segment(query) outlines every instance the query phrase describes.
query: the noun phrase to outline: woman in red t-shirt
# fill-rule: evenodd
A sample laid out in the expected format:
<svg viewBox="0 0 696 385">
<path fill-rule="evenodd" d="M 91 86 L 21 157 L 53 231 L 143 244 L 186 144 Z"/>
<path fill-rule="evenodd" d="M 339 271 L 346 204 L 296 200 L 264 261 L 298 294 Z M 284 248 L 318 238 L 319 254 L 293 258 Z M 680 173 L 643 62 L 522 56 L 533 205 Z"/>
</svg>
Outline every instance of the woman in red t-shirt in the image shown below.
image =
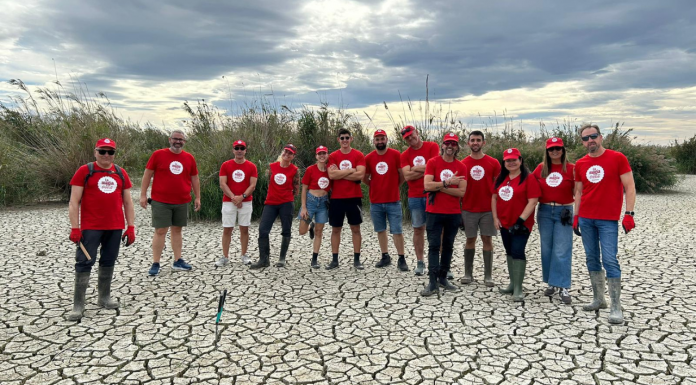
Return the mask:
<svg viewBox="0 0 696 385">
<path fill-rule="evenodd" d="M 298 218 L 300 219 L 299 234 L 304 235 L 309 229 L 310 239 L 314 239 L 311 266 L 313 268 L 319 268 L 318 258 L 318 254 L 321 244 L 324 225 L 328 222 L 328 193 L 331 188 L 331 183 L 326 165 L 328 160 L 328 149 L 324 146 L 320 146 L 315 149 L 316 164 L 308 167 L 305 172 L 301 182 L 302 183 L 301 200 L 302 206 Z M 312 220 L 316 221 L 316 225 Z"/>
<path fill-rule="evenodd" d="M 511 148 L 504 151 L 503 158 L 505 164 L 494 184 L 494 193 L 492 197 L 492 213 L 496 229 L 500 231 L 507 258 L 508 269 L 510 277 L 510 283 L 506 289 L 499 289 L 500 293 L 508 294 L 513 293 L 513 301 L 520 302 L 524 300 L 522 285 L 524 278 L 526 266 L 525 248 L 534 223 L 534 211 L 540 195 L 540 188 L 537 180 L 528 170 L 518 149 Z"/>
<path fill-rule="evenodd" d="M 287 144 L 284 148 L 279 160 L 269 165 L 269 174 L 268 191 L 259 226 L 259 260 L 250 266 L 251 269 L 258 269 L 269 266 L 270 248 L 269 234 L 273 224 L 278 216 L 281 220 L 282 229 L 281 233 L 282 237 L 280 257 L 276 267 L 284 267 L 285 259 L 290 242 L 294 198 L 299 189 L 299 176 L 298 169 L 293 163 L 297 150 L 293 144 Z"/>
</svg>

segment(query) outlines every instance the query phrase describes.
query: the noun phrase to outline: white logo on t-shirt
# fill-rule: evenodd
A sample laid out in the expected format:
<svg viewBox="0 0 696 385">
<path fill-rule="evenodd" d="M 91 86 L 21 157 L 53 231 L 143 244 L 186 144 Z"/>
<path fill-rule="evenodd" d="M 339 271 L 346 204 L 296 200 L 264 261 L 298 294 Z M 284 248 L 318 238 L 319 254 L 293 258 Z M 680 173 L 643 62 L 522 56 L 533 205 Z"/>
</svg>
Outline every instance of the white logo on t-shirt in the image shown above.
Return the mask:
<svg viewBox="0 0 696 385">
<path fill-rule="evenodd" d="M 339 166 L 340 170 L 350 169 L 353 167 L 351 161 L 349 160 L 344 160 L 340 162 Z"/>
<path fill-rule="evenodd" d="M 113 193 L 117 188 L 117 183 L 115 179 L 109 176 L 105 176 L 101 178 L 100 178 L 97 184 L 98 187 L 101 192 L 108 194 Z"/>
<path fill-rule="evenodd" d="M 422 156 L 416 156 L 413 160 L 413 165 L 416 166 L 421 166 L 426 164 L 425 158 Z"/>
<path fill-rule="evenodd" d="M 244 181 L 245 177 L 245 175 L 244 171 L 240 170 L 235 170 L 232 174 L 232 178 L 234 182 L 240 183 L 240 182 Z"/>
<path fill-rule="evenodd" d="M 451 178 L 454 175 L 452 171 L 448 169 L 444 169 L 440 174 L 440 180 L 443 181 L 444 181 Z"/>
<path fill-rule="evenodd" d="M 505 201 L 509 201 L 513 197 L 514 193 L 514 191 L 512 187 L 508 186 L 501 187 L 498 193 L 499 197 Z"/>
<path fill-rule="evenodd" d="M 329 185 L 329 179 L 326 177 L 320 177 L 318 181 L 318 184 L 321 189 L 324 189 L 328 187 Z"/>
<path fill-rule="evenodd" d="M 586 174 L 586 178 L 592 183 L 598 183 L 603 179 L 604 175 L 604 170 L 601 166 L 597 165 L 594 165 L 587 170 Z"/>
<path fill-rule="evenodd" d="M 553 172 L 548 175 L 546 179 L 546 184 L 550 187 L 558 187 L 561 183 L 563 181 L 563 177 L 560 173 L 556 172 Z"/>
<path fill-rule="evenodd" d="M 375 168 L 377 173 L 381 175 L 383 175 L 387 173 L 388 169 L 388 165 L 387 163 L 382 161 L 377 164 Z"/>
<path fill-rule="evenodd" d="M 473 167 L 472 166 L 470 173 L 471 177 L 475 180 L 481 180 L 485 175 L 485 169 L 481 166 L 477 165 Z"/>
<path fill-rule="evenodd" d="M 282 185 L 286 182 L 287 178 L 285 174 L 279 173 L 274 175 L 274 180 L 278 185 Z"/>
<path fill-rule="evenodd" d="M 181 174 L 182 173 L 184 168 L 182 164 L 180 162 L 176 161 L 172 161 L 169 166 L 170 171 L 174 174 L 177 175 Z"/>
</svg>

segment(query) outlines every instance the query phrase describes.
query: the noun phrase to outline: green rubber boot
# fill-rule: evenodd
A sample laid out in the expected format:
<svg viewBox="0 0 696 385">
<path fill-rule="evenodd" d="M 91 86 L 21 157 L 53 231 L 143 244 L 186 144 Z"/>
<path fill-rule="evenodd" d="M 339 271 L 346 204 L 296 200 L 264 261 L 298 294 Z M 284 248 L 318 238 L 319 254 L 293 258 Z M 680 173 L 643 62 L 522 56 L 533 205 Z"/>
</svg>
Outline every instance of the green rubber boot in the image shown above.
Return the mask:
<svg viewBox="0 0 696 385">
<path fill-rule="evenodd" d="M 507 288 L 499 288 L 499 292 L 502 294 L 512 294 L 514 290 L 513 284 L 512 265 L 512 259 L 511 255 L 506 255 L 507 264 L 509 276 L 510 278 L 510 282 Z"/>
<path fill-rule="evenodd" d="M 593 295 L 593 301 L 590 303 L 583 306 L 583 310 L 588 311 L 596 311 L 600 309 L 606 309 L 607 305 L 604 294 L 605 288 L 605 274 L 603 270 L 598 271 L 589 271 L 590 278 Z"/>
<path fill-rule="evenodd" d="M 465 266 L 465 272 L 464 277 L 460 279 L 460 283 L 465 284 L 469 284 L 473 282 L 473 266 L 475 254 L 475 249 L 468 249 L 464 248 Z"/>
<path fill-rule="evenodd" d="M 622 312 L 620 300 L 621 290 L 621 277 L 617 278 L 607 278 L 608 287 L 610 300 L 611 300 L 610 311 L 608 318 L 609 323 L 614 324 L 622 324 L 624 320 Z"/>
<path fill-rule="evenodd" d="M 102 267 L 100 266 L 98 270 L 98 305 L 107 309 L 118 309 L 119 305 L 117 301 L 112 300 L 110 295 L 112 279 L 113 277 L 114 266 L 108 267 Z"/>
<path fill-rule="evenodd" d="M 513 259 L 513 302 L 524 302 L 523 283 L 525 274 L 526 266 L 526 260 Z"/>
<path fill-rule="evenodd" d="M 75 275 L 74 300 L 73 309 L 67 316 L 67 320 L 72 321 L 78 321 L 82 318 L 85 305 L 85 296 L 87 287 L 89 283 L 90 272 L 76 272 Z"/>
</svg>

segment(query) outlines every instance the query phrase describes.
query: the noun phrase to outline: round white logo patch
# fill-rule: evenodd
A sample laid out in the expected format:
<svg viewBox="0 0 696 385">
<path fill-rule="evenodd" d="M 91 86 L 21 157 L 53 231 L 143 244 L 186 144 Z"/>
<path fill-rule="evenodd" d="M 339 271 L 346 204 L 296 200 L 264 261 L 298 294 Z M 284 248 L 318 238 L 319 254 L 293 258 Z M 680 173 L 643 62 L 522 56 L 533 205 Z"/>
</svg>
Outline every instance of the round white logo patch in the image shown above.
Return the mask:
<svg viewBox="0 0 696 385">
<path fill-rule="evenodd" d="M 514 191 L 512 187 L 508 186 L 501 187 L 498 193 L 499 197 L 505 201 L 509 201 L 513 197 L 514 193 Z"/>
<path fill-rule="evenodd" d="M 351 161 L 349 160 L 344 160 L 340 162 L 339 167 L 340 170 L 349 169 L 350 169 L 353 167 Z"/>
<path fill-rule="evenodd" d="M 485 175 L 485 169 L 481 166 L 478 165 L 471 168 L 470 173 L 471 177 L 475 180 L 481 180 Z"/>
<path fill-rule="evenodd" d="M 320 177 L 318 181 L 318 184 L 321 189 L 324 189 L 328 187 L 330 182 L 328 178 L 326 177 Z"/>
<path fill-rule="evenodd" d="M 553 172 L 548 175 L 546 179 L 546 184 L 550 187 L 558 187 L 561 183 L 563 181 L 563 177 L 560 173 L 556 172 Z"/>
<path fill-rule="evenodd" d="M 178 175 L 182 173 L 184 168 L 182 164 L 181 163 L 177 161 L 174 161 L 170 163 L 169 168 L 172 173 L 176 175 Z"/>
<path fill-rule="evenodd" d="M 234 182 L 240 183 L 240 182 L 244 181 L 245 177 L 245 175 L 244 171 L 240 170 L 235 170 L 232 174 L 232 178 Z"/>
<path fill-rule="evenodd" d="M 105 176 L 101 178 L 100 178 L 97 185 L 100 191 L 107 194 L 113 193 L 117 188 L 117 183 L 115 179 L 109 176 Z"/>
<path fill-rule="evenodd" d="M 413 165 L 416 166 L 421 166 L 426 164 L 425 158 L 422 156 L 416 156 L 413 160 Z"/>
<path fill-rule="evenodd" d="M 448 169 L 444 169 L 440 174 L 440 180 L 443 181 L 444 181 L 451 178 L 454 175 L 452 171 Z"/>
<path fill-rule="evenodd" d="M 592 183 L 598 183 L 603 179 L 604 175 L 604 171 L 602 167 L 598 165 L 594 165 L 587 170 L 586 174 L 586 178 Z"/>
<path fill-rule="evenodd" d="M 286 182 L 287 178 L 285 174 L 279 173 L 275 175 L 274 176 L 274 180 L 278 185 L 282 185 Z"/>
<path fill-rule="evenodd" d="M 387 163 L 385 162 L 379 162 L 376 166 L 375 168 L 377 173 L 381 175 L 383 175 L 387 173 L 388 169 L 389 168 Z"/>
</svg>

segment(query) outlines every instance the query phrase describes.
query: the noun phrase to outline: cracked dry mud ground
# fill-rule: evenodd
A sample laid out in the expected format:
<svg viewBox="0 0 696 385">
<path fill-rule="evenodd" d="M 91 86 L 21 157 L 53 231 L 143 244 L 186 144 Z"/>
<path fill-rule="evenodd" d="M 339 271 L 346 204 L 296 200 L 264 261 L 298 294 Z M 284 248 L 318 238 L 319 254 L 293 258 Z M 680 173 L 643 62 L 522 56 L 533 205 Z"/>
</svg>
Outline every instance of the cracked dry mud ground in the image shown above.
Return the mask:
<svg viewBox="0 0 696 385">
<path fill-rule="evenodd" d="M 350 269 L 352 252 L 345 230 L 339 270 L 310 270 L 310 239 L 294 234 L 287 267 L 250 271 L 239 262 L 238 246 L 233 243 L 233 263 L 217 270 L 212 265 L 219 256 L 221 229 L 219 223 L 196 223 L 185 229 L 184 256 L 195 268 L 190 272 L 171 272 L 171 251 L 167 248 L 161 276 L 149 277 L 151 231 L 148 212 L 137 207 L 138 242 L 122 251 L 113 281 L 113 295 L 121 300 L 118 311 L 96 308 L 96 274 L 92 274 L 84 319 L 79 324 L 63 320 L 72 303 L 74 246 L 67 239 L 69 227 L 66 204 L 2 211 L 0 239 L 0 321 L 0 383 L 5 384 L 68 384 L 81 383 L 164 384 L 322 383 L 333 384 L 378 383 L 476 383 L 487 384 L 514 383 L 571 384 L 601 383 L 696 384 L 696 267 L 693 237 L 696 226 L 696 177 L 689 176 L 671 193 L 638 196 L 636 230 L 619 238 L 623 278 L 624 325 L 612 326 L 606 321 L 607 311 L 583 312 L 580 306 L 592 298 L 580 238 L 574 240 L 572 306 L 566 306 L 541 295 L 538 231 L 534 230 L 528 248 L 527 298 L 523 306 L 483 285 L 480 255 L 475 264 L 475 282 L 457 293 L 428 298 L 417 295 L 427 278 L 397 271 L 394 265 L 382 270 L 373 267 L 379 256 L 378 242 L 369 222 L 363 225 L 364 272 Z M 229 290 L 218 342 L 215 346 L 214 326 L 218 291 Z M 498 285 L 506 282 L 507 273 L 499 237 L 496 241 L 494 279 Z M 453 272 L 458 278 L 463 274 L 463 238 L 457 237 Z M 276 261 L 280 238 L 278 222 L 272 232 L 272 263 Z M 251 249 L 254 258 L 258 257 L 255 241 L 258 225 L 251 225 Z M 329 262 L 329 240 L 326 232 L 320 258 Z M 408 252 L 409 267 L 415 268 L 413 251 Z M 411 228 L 406 229 L 407 245 L 411 242 Z M 36 256 L 45 249 L 47 256 Z"/>
</svg>

